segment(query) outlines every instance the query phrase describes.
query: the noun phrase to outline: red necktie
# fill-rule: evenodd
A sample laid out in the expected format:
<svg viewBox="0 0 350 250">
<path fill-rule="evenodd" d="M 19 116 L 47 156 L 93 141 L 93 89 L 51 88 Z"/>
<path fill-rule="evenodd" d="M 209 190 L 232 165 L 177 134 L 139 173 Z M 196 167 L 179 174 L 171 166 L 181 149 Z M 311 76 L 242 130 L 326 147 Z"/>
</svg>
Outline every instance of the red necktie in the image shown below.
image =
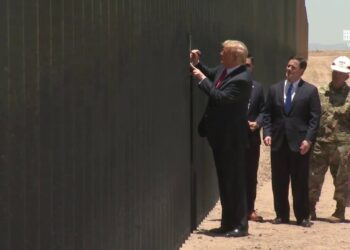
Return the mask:
<svg viewBox="0 0 350 250">
<path fill-rule="evenodd" d="M 226 76 L 227 75 L 227 71 L 228 70 L 224 69 L 218 80 L 215 82 L 215 86 L 216 88 L 220 88 L 220 87 L 222 83 L 222 82 Z"/>
</svg>

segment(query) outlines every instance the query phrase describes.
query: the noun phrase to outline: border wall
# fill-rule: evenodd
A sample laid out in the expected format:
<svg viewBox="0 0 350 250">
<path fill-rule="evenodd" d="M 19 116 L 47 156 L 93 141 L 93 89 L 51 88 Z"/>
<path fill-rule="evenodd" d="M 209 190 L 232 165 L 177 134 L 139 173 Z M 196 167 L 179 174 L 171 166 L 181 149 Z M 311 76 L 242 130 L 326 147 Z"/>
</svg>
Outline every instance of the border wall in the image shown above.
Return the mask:
<svg viewBox="0 0 350 250">
<path fill-rule="evenodd" d="M 307 24 L 304 0 L 272 0 L 268 1 L 246 0 L 90 0 L 5 0 L 0 2 L 0 242 L 0 250 L 78 250 L 147 249 L 151 250 L 177 249 L 213 207 L 218 198 L 216 178 L 211 152 L 205 140 L 197 136 L 196 127 L 206 103 L 206 97 L 190 84 L 188 57 L 190 48 L 201 48 L 204 61 L 211 66 L 217 64 L 222 40 L 230 38 L 244 41 L 256 58 L 255 78 L 267 86 L 283 77 L 287 58 L 294 53 L 307 53 Z"/>
</svg>

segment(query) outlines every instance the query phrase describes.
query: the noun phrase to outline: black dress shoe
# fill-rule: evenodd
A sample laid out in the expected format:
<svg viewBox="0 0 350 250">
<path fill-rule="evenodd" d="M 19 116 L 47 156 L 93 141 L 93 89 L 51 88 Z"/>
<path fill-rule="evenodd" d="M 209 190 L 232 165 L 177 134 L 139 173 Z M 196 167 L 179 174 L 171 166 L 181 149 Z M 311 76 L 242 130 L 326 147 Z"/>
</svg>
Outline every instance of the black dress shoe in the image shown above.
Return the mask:
<svg viewBox="0 0 350 250">
<path fill-rule="evenodd" d="M 209 230 L 209 232 L 213 234 L 222 235 L 227 233 L 231 231 L 233 229 L 228 228 L 221 227 L 217 228 L 214 228 Z"/>
<path fill-rule="evenodd" d="M 314 224 L 311 222 L 307 219 L 304 219 L 302 220 L 297 222 L 297 224 L 303 227 L 310 227 Z"/>
<path fill-rule="evenodd" d="M 271 223 L 274 224 L 289 224 L 290 220 L 289 222 L 289 219 L 282 218 L 278 217 L 274 218 L 276 219 L 273 219 Z"/>
<path fill-rule="evenodd" d="M 226 237 L 243 237 L 248 235 L 248 230 L 246 229 L 244 229 L 240 227 L 235 229 L 231 231 L 230 231 L 225 234 Z"/>
</svg>

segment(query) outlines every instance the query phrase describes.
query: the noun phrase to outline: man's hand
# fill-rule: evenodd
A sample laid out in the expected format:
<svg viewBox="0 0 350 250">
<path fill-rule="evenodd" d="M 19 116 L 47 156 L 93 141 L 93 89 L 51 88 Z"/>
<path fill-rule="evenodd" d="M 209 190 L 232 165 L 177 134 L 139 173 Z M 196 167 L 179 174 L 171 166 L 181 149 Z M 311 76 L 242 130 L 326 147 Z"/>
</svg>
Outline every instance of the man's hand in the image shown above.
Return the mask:
<svg viewBox="0 0 350 250">
<path fill-rule="evenodd" d="M 192 65 L 192 63 L 190 63 L 190 67 L 192 72 L 192 75 L 200 81 L 206 78 L 206 76 L 197 68 Z"/>
<path fill-rule="evenodd" d="M 299 149 L 300 149 L 300 153 L 301 155 L 305 155 L 310 149 L 311 147 L 311 143 L 309 141 L 305 140 L 303 140 Z"/>
<path fill-rule="evenodd" d="M 249 127 L 252 132 L 254 132 L 257 128 L 258 130 L 259 126 L 257 122 L 255 121 L 248 121 Z"/>
<path fill-rule="evenodd" d="M 264 142 L 265 146 L 271 146 L 271 142 L 272 142 L 271 136 L 267 136 L 264 138 Z"/>
<path fill-rule="evenodd" d="M 191 51 L 190 56 L 190 62 L 195 66 L 199 63 L 199 59 L 201 54 L 201 51 L 197 49 L 195 49 Z"/>
</svg>

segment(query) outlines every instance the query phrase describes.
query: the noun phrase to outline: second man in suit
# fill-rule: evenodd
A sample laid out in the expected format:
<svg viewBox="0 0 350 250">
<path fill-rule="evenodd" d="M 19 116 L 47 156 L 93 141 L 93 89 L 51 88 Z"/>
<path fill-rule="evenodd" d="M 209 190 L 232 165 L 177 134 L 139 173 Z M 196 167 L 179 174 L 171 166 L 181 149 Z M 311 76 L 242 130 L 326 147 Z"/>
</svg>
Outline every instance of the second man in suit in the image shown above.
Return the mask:
<svg viewBox="0 0 350 250">
<path fill-rule="evenodd" d="M 309 211 L 308 181 L 310 148 L 315 141 L 317 130 L 319 126 L 321 109 L 319 95 L 316 87 L 304 81 L 301 78 L 307 66 L 306 59 L 299 57 L 292 57 L 288 62 L 286 69 L 286 79 L 270 87 L 268 93 L 266 101 L 266 112 L 264 118 L 264 128 L 263 133 L 265 145 L 271 146 L 271 156 L 272 186 L 274 198 L 274 206 L 277 217 L 273 220 L 273 224 L 289 223 L 289 216 L 290 210 L 288 198 L 290 179 L 292 189 L 294 213 L 297 220 L 297 224 L 306 227 L 310 227 Z"/>
<path fill-rule="evenodd" d="M 248 119 L 249 129 L 248 133 L 249 137 L 249 145 L 246 151 L 246 167 L 247 173 L 246 172 L 247 195 L 248 220 L 262 222 L 263 220 L 262 216 L 259 215 L 255 209 L 255 205 L 257 182 L 257 176 L 259 163 L 260 153 L 260 146 L 261 142 L 260 129 L 263 124 L 263 119 L 265 108 L 264 94 L 262 86 L 259 82 L 253 80 L 252 90 L 248 106 Z M 254 56 L 248 55 L 246 62 L 246 66 L 248 70 L 252 73 L 254 68 Z"/>
</svg>

